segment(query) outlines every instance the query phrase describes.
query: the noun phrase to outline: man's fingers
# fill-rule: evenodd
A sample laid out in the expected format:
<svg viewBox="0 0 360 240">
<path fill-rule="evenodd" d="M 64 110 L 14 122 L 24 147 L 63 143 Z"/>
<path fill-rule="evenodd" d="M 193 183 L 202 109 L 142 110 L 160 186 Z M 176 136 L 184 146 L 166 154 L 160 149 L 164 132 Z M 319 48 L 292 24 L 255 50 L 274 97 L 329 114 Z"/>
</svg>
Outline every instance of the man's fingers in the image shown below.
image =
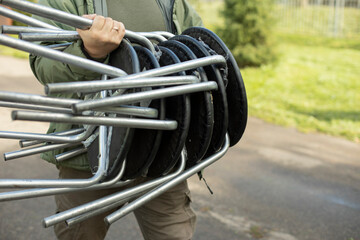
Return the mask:
<svg viewBox="0 0 360 240">
<path fill-rule="evenodd" d="M 111 18 L 107 17 L 106 19 L 105 17 L 105 22 L 102 31 L 103 29 L 104 33 L 106 33 L 111 32 L 114 26 L 114 22 L 116 22 Z"/>
<path fill-rule="evenodd" d="M 94 20 L 97 15 L 95 14 L 89 14 L 87 15 L 83 15 L 82 17 L 89 19 Z"/>
<path fill-rule="evenodd" d="M 118 29 L 120 40 L 122 40 L 125 34 L 125 27 L 123 23 L 122 22 L 118 22 L 119 30 Z"/>
<path fill-rule="evenodd" d="M 97 31 L 101 31 L 103 29 L 105 22 L 105 18 L 102 16 L 96 16 L 94 19 L 92 26 L 90 29 L 92 32 L 92 30 Z"/>
<path fill-rule="evenodd" d="M 88 15 L 90 16 L 83 16 L 90 19 L 94 16 L 93 24 L 89 30 L 85 30 L 77 29 L 80 36 L 83 41 L 85 51 L 93 58 L 102 58 L 104 57 L 118 47 L 125 34 L 125 28 L 123 23 L 115 21 L 113 19 L 100 16 Z"/>
<path fill-rule="evenodd" d="M 125 27 L 123 23 L 122 22 L 114 21 L 114 24 L 112 29 L 112 33 L 113 33 L 117 36 L 115 37 L 120 37 L 122 39 L 124 37 L 125 31 Z"/>
<path fill-rule="evenodd" d="M 124 36 L 125 29 L 123 24 L 120 22 L 114 21 L 114 23 L 113 27 L 111 31 L 111 38 L 113 42 L 113 43 L 120 44 Z"/>
</svg>

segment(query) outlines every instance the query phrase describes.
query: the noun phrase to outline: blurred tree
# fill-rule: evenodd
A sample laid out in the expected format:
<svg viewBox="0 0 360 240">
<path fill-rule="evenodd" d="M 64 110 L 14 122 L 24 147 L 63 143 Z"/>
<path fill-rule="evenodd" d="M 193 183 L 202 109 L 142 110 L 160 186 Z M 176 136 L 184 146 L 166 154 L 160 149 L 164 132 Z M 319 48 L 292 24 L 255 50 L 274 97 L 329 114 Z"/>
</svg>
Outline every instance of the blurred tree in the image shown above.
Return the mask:
<svg viewBox="0 0 360 240">
<path fill-rule="evenodd" d="M 240 67 L 249 66 L 259 66 L 276 60 L 276 55 L 275 46 L 272 29 L 274 25 L 274 20 L 271 14 L 274 7 L 274 0 L 224 0 L 224 8 L 221 13 L 224 18 L 224 25 L 217 32 L 232 52 Z"/>
</svg>

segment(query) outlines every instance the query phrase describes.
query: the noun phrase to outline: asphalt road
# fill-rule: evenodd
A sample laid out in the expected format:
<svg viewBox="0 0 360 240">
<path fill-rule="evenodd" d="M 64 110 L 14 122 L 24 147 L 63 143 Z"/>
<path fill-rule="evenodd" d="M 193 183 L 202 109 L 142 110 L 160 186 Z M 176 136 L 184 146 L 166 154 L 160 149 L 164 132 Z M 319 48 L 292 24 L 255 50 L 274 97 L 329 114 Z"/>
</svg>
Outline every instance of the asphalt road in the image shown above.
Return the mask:
<svg viewBox="0 0 360 240">
<path fill-rule="evenodd" d="M 197 228 L 194 239 L 206 240 L 225 239 L 240 239 L 293 240 L 297 239 L 360 240 L 360 145 L 341 139 L 314 133 L 304 134 L 293 129 L 275 126 L 254 118 L 250 118 L 246 132 L 240 143 L 231 148 L 223 158 L 205 170 L 205 177 L 214 194 L 210 194 L 203 182 L 194 177 L 190 179 L 193 201 L 192 205 L 198 216 Z M 54 213 L 53 196 L 34 199 L 0 203 L 0 240 L 55 239 L 52 229 L 42 228 L 41 220 Z M 43 89 L 32 76 L 26 61 L 3 57 L 0 56 L 0 90 L 43 94 Z M 33 156 L 6 162 L 0 160 L 0 178 L 54 178 L 58 172 L 53 166 Z M 106 239 L 126 239 L 130 240 L 141 239 L 141 234 L 134 217 L 129 215 L 112 225 Z M 0 130 L 43 133 L 48 125 L 43 123 L 10 121 L 10 109 L 0 108 Z M 1 139 L 0 144 L 0 153 L 18 150 L 18 141 Z"/>
</svg>

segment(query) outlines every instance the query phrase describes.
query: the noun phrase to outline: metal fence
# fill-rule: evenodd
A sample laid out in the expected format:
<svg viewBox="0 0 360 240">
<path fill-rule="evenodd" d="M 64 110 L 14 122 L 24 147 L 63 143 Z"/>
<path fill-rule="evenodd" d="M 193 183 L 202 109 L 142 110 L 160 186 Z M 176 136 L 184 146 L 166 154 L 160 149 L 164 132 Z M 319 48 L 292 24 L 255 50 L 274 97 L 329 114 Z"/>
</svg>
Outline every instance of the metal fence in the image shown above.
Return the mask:
<svg viewBox="0 0 360 240">
<path fill-rule="evenodd" d="M 277 25 L 279 30 L 290 32 L 304 33 L 337 37 L 360 37 L 360 0 L 278 0 L 275 13 L 278 23 Z"/>
</svg>

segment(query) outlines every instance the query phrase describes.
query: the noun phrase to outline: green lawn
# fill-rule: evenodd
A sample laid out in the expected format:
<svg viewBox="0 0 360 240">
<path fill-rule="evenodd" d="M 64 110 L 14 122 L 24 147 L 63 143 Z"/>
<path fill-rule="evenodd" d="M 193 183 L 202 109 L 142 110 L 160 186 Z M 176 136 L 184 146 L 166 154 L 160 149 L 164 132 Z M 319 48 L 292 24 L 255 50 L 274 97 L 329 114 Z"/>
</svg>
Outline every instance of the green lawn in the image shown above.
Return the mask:
<svg viewBox="0 0 360 240">
<path fill-rule="evenodd" d="M 360 138 L 360 65 L 360 51 L 349 48 L 334 48 L 330 43 L 330 46 L 322 46 L 303 44 L 296 44 L 282 36 L 280 47 L 281 57 L 277 64 L 265 66 L 258 68 L 251 68 L 241 69 L 246 85 L 249 104 L 249 111 L 250 115 L 258 117 L 270 122 L 286 126 L 295 127 L 305 132 L 316 131 L 336 136 L 340 136 L 358 142 Z"/>
<path fill-rule="evenodd" d="M 360 142 L 360 38 L 350 38 L 345 39 L 289 34 L 277 32 L 276 36 L 278 40 L 280 57 L 277 63 L 259 68 L 249 68 L 241 69 L 246 86 L 248 98 L 250 116 L 255 116 L 270 122 L 289 127 L 294 127 L 305 132 L 320 132 L 331 135 L 343 137 L 356 142 Z M 222 21 L 218 11 L 223 6 L 220 1 L 208 2 L 201 0 L 193 0 L 192 3 L 201 16 L 206 27 L 215 31 L 217 26 L 221 25 Z M 355 15 L 358 19 L 358 10 Z"/>
</svg>

